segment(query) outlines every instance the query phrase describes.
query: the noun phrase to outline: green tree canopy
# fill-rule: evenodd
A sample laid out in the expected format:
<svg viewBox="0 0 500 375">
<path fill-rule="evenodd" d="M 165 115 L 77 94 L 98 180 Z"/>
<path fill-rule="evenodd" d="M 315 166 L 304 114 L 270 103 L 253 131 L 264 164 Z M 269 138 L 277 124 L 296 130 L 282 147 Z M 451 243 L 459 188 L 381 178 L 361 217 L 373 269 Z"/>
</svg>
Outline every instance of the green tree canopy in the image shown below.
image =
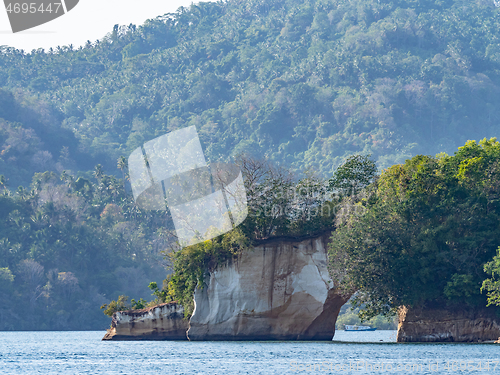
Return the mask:
<svg viewBox="0 0 500 375">
<path fill-rule="evenodd" d="M 425 304 L 486 306 L 486 298 L 481 293 L 481 285 L 487 276 L 483 270 L 484 265 L 492 259 L 499 244 L 500 201 L 497 196 L 500 183 L 500 143 L 493 138 L 482 142 L 469 141 L 452 156 L 442 155 L 434 157 L 420 155 L 385 170 L 373 187 L 371 199 L 358 202 L 362 209 L 352 214 L 334 232 L 330 246 L 331 268 L 343 291 L 348 294 L 357 291 L 356 302 L 358 306 L 365 304 L 365 315 L 369 317 L 381 313 L 387 313 L 401 305 L 415 306 Z M 488 263 L 486 270 L 491 272 L 496 264 Z M 493 284 L 485 284 L 487 289 Z"/>
<path fill-rule="evenodd" d="M 373 182 L 377 171 L 376 165 L 374 161 L 370 159 L 370 155 L 366 156 L 362 155 L 355 155 L 348 158 L 347 161 L 337 168 L 329 182 L 329 188 L 337 192 L 342 196 L 347 196 L 355 194 Z"/>
<path fill-rule="evenodd" d="M 488 306 L 493 305 L 500 306 L 500 247 L 498 247 L 496 256 L 490 262 L 486 263 L 484 267 L 484 271 L 492 277 L 484 280 L 481 290 L 487 292 L 488 302 Z"/>
</svg>

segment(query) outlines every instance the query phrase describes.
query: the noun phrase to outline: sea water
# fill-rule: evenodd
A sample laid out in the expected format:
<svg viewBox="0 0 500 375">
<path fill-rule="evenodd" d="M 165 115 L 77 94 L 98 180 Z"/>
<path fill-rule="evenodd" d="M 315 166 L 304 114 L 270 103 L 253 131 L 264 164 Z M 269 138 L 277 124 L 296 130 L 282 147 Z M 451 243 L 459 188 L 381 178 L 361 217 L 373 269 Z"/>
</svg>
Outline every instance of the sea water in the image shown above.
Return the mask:
<svg viewBox="0 0 500 375">
<path fill-rule="evenodd" d="M 0 374 L 208 374 L 452 374 L 500 374 L 500 344 L 397 344 L 395 331 L 355 332 L 337 331 L 333 342 L 236 342 L 132 341 L 120 342 L 100 341 L 105 332 L 101 331 L 86 332 L 0 332 Z"/>
</svg>

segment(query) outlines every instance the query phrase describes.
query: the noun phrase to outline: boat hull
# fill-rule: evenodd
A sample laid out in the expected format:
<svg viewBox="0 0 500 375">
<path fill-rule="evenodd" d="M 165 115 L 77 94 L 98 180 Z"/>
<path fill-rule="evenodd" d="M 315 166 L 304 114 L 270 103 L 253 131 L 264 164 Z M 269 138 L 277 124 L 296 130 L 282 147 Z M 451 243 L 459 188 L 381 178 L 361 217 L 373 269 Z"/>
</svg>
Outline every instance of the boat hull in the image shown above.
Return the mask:
<svg viewBox="0 0 500 375">
<path fill-rule="evenodd" d="M 351 326 L 345 325 L 344 327 L 344 331 L 354 331 L 358 332 L 363 331 L 363 332 L 368 331 L 374 331 L 378 328 L 374 328 L 367 326 Z"/>
</svg>

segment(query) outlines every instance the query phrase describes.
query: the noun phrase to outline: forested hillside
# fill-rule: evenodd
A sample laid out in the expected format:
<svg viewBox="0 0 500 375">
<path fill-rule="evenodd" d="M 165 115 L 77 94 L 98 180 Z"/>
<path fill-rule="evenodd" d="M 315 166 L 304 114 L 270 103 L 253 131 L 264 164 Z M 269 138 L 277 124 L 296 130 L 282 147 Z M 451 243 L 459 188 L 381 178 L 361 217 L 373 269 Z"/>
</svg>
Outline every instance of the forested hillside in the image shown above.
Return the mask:
<svg viewBox="0 0 500 375">
<path fill-rule="evenodd" d="M 380 170 L 419 154 L 452 153 L 469 139 L 497 137 L 500 127 L 500 9 L 496 0 L 330 0 L 231 0 L 194 5 L 150 20 L 143 25 L 116 26 L 109 34 L 80 48 L 65 45 L 52 50 L 21 51 L 5 46 L 0 46 L 0 296 L 5 302 L 0 309 L 0 329 L 79 329 L 108 323 L 98 306 L 121 294 L 148 298 L 148 282 L 164 278 L 161 252 L 168 242 L 168 217 L 140 210 L 134 205 L 127 179 L 125 158 L 144 142 L 171 131 L 195 124 L 208 160 L 214 162 L 240 155 L 263 157 L 295 175 L 293 182 L 315 183 L 327 178 L 352 154 L 371 154 Z M 315 224 L 282 218 L 269 224 L 269 217 L 250 229 L 263 237 L 303 229 L 311 232 L 333 223 L 333 216 Z M 199 246 L 203 260 L 193 260 L 189 283 L 210 258 L 212 249 Z M 467 271 L 458 270 L 452 282 L 468 284 Z M 478 264 L 492 257 L 492 244 Z M 485 288 L 496 286 L 495 274 Z M 429 159 L 433 166 L 445 162 Z M 469 282 L 479 286 L 479 277 Z"/>
<path fill-rule="evenodd" d="M 0 330 L 80 330 L 105 328 L 109 323 L 99 309 L 102 304 L 121 294 L 151 300 L 151 292 L 148 288 L 149 282 L 164 280 L 166 263 L 161 252 L 166 249 L 169 242 L 169 223 L 166 213 L 140 211 L 135 205 L 132 197 L 124 191 L 123 181 L 104 173 L 98 164 L 91 180 L 80 177 L 76 179 L 63 173 L 61 178 L 51 171 L 35 175 L 30 188 L 19 188 L 14 194 L 1 187 L 0 198 L 0 298 L 3 302 L 0 308 Z"/>
<path fill-rule="evenodd" d="M 3 163 L 16 164 L 17 138 L 30 129 L 41 139 L 45 124 L 73 132 L 79 146 L 67 140 L 54 145 L 46 141 L 32 158 L 32 169 L 55 168 L 65 145 L 71 154 L 78 151 L 94 156 L 104 153 L 99 162 L 111 171 L 118 156 L 125 155 L 145 141 L 171 130 L 195 124 L 208 156 L 213 160 L 240 153 L 265 154 L 272 160 L 302 171 L 311 166 L 328 176 L 347 155 L 360 152 L 372 154 L 382 168 L 417 154 L 434 154 L 441 151 L 452 152 L 467 140 L 495 136 L 500 119 L 498 106 L 500 82 L 499 12 L 493 0 L 381 0 L 325 1 L 303 0 L 234 1 L 203 3 L 152 19 L 140 26 L 118 26 L 104 38 L 76 50 L 71 45 L 48 51 L 39 50 L 28 53 L 3 47 L 0 56 L 0 84 L 27 107 L 33 106 L 36 115 L 42 110 L 53 117 L 15 119 L 3 114 L 1 148 Z M 14 186 L 31 180 L 7 174 Z"/>
</svg>

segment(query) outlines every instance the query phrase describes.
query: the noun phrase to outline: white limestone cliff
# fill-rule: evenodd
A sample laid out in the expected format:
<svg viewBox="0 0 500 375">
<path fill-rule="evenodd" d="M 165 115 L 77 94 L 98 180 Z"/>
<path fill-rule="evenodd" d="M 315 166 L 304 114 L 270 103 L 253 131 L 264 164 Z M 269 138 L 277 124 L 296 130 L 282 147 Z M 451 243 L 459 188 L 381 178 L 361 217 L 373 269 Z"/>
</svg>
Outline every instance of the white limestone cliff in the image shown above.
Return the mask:
<svg viewBox="0 0 500 375">
<path fill-rule="evenodd" d="M 328 234 L 320 237 L 300 240 L 281 239 L 265 242 L 244 253 L 238 258 L 217 267 L 206 280 L 206 284 L 196 290 L 194 298 L 195 302 L 195 309 L 191 318 L 188 336 L 189 340 L 331 340 L 334 334 L 336 318 L 342 305 L 347 301 L 333 290 L 333 283 L 328 272 L 327 248 Z"/>
</svg>

